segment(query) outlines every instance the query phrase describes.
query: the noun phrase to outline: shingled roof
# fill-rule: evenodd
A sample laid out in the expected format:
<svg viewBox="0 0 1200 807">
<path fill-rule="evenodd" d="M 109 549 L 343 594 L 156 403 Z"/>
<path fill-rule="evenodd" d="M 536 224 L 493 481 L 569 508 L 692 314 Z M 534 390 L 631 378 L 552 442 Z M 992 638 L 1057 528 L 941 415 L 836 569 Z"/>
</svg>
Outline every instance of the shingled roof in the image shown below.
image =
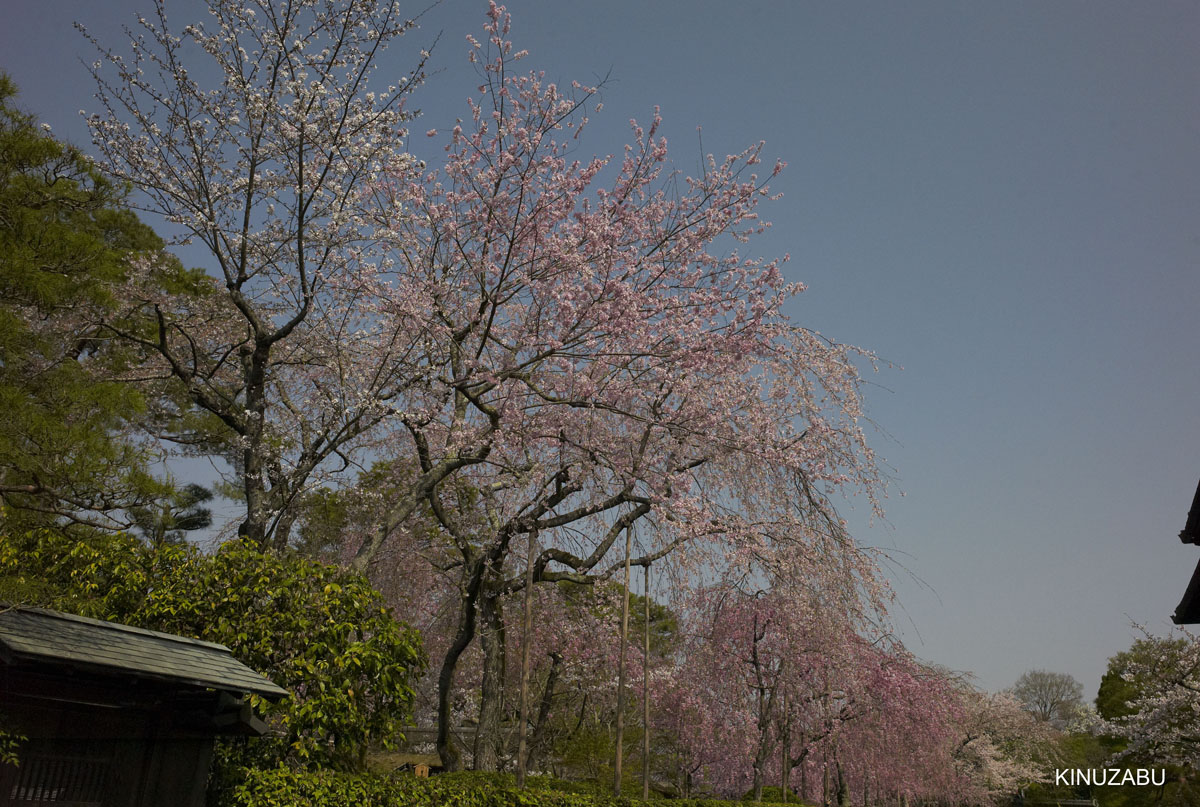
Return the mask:
<svg viewBox="0 0 1200 807">
<path fill-rule="evenodd" d="M 223 645 L 39 608 L 13 607 L 0 612 L 0 661 L 9 664 L 35 663 L 69 667 L 102 674 L 129 675 L 235 693 L 253 693 L 275 700 L 286 696 L 288 692 L 232 657 L 230 650 Z"/>
</svg>

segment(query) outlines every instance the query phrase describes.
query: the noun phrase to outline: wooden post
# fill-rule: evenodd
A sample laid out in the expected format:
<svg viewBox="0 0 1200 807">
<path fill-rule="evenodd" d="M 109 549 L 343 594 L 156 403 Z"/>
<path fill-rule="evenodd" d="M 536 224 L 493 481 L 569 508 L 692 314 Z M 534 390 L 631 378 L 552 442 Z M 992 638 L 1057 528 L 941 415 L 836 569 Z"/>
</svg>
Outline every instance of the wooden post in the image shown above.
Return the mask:
<svg viewBox="0 0 1200 807">
<path fill-rule="evenodd" d="M 628 636 L 629 596 L 631 543 L 632 525 L 626 527 L 626 535 L 624 569 L 624 584 L 620 642 L 616 724 L 615 729 L 614 796 L 620 797 L 622 780 L 622 753 L 624 722 L 624 701 L 626 648 Z"/>
<path fill-rule="evenodd" d="M 785 685 L 780 684 L 784 686 L 783 699 L 783 705 L 781 733 L 781 777 L 782 801 L 787 804 L 790 771 L 789 762 L 790 731 L 788 709 L 788 693 Z"/>
<path fill-rule="evenodd" d="M 532 605 L 533 571 L 537 531 L 534 529 L 529 532 L 525 581 L 522 644 L 522 668 L 520 684 L 519 725 L 519 738 L 517 755 L 516 784 L 519 789 L 525 787 L 527 752 L 527 739 L 529 716 L 529 678 L 532 617 L 531 613 Z"/>
<path fill-rule="evenodd" d="M 822 763 L 822 804 L 826 807 L 830 807 L 830 785 L 829 764 L 828 751 L 826 748 Z"/>
<path fill-rule="evenodd" d="M 644 565 L 644 620 L 643 653 L 643 743 L 642 800 L 649 800 L 650 766 L 650 716 L 649 693 L 648 662 L 650 650 L 650 563 Z"/>
</svg>

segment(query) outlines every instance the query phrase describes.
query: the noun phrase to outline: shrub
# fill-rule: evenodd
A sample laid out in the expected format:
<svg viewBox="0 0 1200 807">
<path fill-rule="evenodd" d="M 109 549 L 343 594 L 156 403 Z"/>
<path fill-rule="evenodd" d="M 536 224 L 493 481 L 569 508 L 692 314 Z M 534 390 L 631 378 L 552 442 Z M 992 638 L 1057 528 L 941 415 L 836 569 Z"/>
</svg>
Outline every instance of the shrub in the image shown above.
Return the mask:
<svg viewBox="0 0 1200 807">
<path fill-rule="evenodd" d="M 517 790 L 512 776 L 507 774 L 464 772 L 419 779 L 411 775 L 387 776 L 375 774 L 351 774 L 328 771 L 302 772 L 279 769 L 249 771 L 226 807 L 440 807 L 444 805 L 451 807 L 635 807 L 647 802 L 626 797 L 617 798 L 600 792 L 578 792 L 571 783 L 544 777 L 530 777 L 528 790 Z M 653 804 L 669 804 L 673 807 L 731 807 L 732 802 L 704 799 L 683 799 L 670 801 L 656 800 Z"/>
</svg>

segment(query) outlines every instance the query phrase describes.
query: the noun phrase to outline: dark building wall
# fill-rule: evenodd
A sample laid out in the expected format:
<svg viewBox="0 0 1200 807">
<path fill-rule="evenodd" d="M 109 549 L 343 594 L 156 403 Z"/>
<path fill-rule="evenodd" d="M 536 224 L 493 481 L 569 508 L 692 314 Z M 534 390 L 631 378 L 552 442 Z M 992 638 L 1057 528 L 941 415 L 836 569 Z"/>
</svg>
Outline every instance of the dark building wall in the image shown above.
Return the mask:
<svg viewBox="0 0 1200 807">
<path fill-rule="evenodd" d="M 214 737 L 195 726 L 203 717 L 203 712 L 189 711 L 167 692 L 131 681 L 115 688 L 104 682 L 50 678 L 0 671 L 0 709 L 18 732 L 29 738 L 19 749 L 20 765 L 0 767 L 0 806 L 11 807 L 64 801 L 96 807 L 203 807 Z"/>
</svg>

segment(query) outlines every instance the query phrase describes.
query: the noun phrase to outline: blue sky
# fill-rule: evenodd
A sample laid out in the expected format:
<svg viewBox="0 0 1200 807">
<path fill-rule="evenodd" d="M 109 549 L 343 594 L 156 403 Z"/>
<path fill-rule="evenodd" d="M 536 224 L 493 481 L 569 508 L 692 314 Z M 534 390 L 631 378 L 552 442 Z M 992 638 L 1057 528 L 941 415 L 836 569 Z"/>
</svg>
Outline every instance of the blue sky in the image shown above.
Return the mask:
<svg viewBox="0 0 1200 807">
<path fill-rule="evenodd" d="M 878 452 L 894 470 L 886 524 L 869 527 L 861 505 L 848 512 L 861 540 L 889 549 L 910 573 L 897 569 L 898 625 L 911 649 L 928 660 L 975 672 L 986 689 L 1006 688 L 1027 668 L 1072 673 L 1093 697 L 1107 658 L 1132 643 L 1131 618 L 1163 632 L 1200 554 L 1177 540 L 1200 474 L 1200 270 L 1200 5 L 1191 2 L 833 3 L 690 0 L 572 4 L 542 0 L 512 0 L 513 39 L 531 53 L 525 64 L 561 81 L 609 79 L 582 150 L 617 153 L 627 138 L 629 117 L 647 121 L 658 104 L 678 167 L 697 167 L 702 150 L 722 156 L 766 139 L 765 155 L 789 164 L 773 187 L 785 196 L 765 211 L 775 225 L 756 247 L 767 256 L 791 252 L 788 275 L 810 286 L 791 308 L 796 321 L 903 366 L 881 372 L 867 392 Z M 149 0 L 4 0 L 0 64 L 22 87 L 21 102 L 69 140 L 88 142 L 77 110 L 97 108 L 82 59 L 94 57 L 70 23 L 79 20 L 112 45 Z M 441 32 L 415 132 L 452 123 L 476 83 L 465 63 L 465 34 L 478 33 L 486 2 L 447 0 L 424 16 L 422 29 L 387 53 L 381 78 L 406 72 L 418 51 Z M 203 19 L 202 3 L 170 0 L 167 13 L 182 24 Z"/>
</svg>

